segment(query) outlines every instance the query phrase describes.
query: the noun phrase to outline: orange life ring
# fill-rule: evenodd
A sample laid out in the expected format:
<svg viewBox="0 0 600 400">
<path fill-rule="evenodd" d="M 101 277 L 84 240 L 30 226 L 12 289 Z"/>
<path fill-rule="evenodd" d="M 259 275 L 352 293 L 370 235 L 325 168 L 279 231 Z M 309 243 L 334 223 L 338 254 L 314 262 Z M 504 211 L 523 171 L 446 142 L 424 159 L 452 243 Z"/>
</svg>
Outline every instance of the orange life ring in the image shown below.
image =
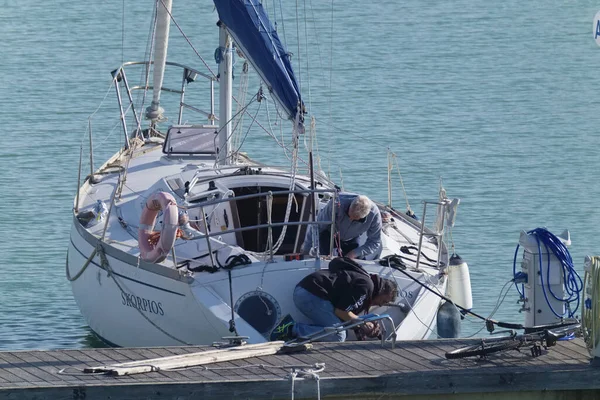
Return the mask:
<svg viewBox="0 0 600 400">
<path fill-rule="evenodd" d="M 178 211 L 175 198 L 170 193 L 158 192 L 150 196 L 147 200 L 140 218 L 140 225 L 138 231 L 138 242 L 140 250 L 140 255 L 143 260 L 154 263 L 158 263 L 163 261 L 175 243 L 178 226 Z M 163 219 L 160 237 L 156 245 L 150 244 L 148 240 L 156 221 L 160 209 L 163 211 Z"/>
</svg>

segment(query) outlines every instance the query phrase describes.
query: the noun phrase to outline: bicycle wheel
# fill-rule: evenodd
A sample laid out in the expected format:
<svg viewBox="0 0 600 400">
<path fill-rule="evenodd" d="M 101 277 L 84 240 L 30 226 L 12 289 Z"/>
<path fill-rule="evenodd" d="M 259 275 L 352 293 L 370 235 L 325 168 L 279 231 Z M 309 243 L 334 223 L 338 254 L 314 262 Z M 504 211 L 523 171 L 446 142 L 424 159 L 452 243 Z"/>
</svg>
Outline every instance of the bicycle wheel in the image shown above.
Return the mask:
<svg viewBox="0 0 600 400">
<path fill-rule="evenodd" d="M 567 336 L 571 334 L 575 333 L 579 331 L 581 327 L 581 324 L 577 323 L 576 324 L 572 324 L 564 326 L 561 326 L 557 328 L 552 328 L 548 329 L 548 333 L 549 332 L 556 336 L 561 337 Z"/>
<path fill-rule="evenodd" d="M 480 344 L 461 348 L 445 353 L 445 357 L 448 359 L 457 359 L 475 356 L 482 356 L 506 350 L 515 349 L 521 346 L 522 342 L 508 337 L 506 340 L 488 342 L 482 341 Z"/>
</svg>

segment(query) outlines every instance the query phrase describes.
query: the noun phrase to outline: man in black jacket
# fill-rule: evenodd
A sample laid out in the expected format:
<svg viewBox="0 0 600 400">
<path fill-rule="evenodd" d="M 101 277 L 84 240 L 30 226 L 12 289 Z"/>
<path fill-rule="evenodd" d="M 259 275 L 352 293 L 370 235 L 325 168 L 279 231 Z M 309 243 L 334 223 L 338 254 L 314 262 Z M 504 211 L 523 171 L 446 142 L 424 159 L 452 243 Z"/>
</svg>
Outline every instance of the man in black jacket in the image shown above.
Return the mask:
<svg viewBox="0 0 600 400">
<path fill-rule="evenodd" d="M 305 337 L 321 330 L 325 327 L 358 318 L 358 314 L 368 311 L 371 306 L 379 306 L 395 301 L 398 294 L 398 288 L 394 281 L 386 279 L 374 274 L 369 274 L 355 261 L 348 258 L 336 258 L 331 261 L 328 270 L 320 270 L 307 276 L 297 284 L 294 293 L 294 303 L 299 310 L 314 323 L 310 324 L 296 323 L 289 314 L 284 318 L 271 334 L 270 340 L 288 340 L 295 337 Z M 368 322 L 361 326 L 359 336 L 377 337 L 380 333 L 378 325 Z M 342 331 L 324 338 L 321 340 L 343 342 L 346 338 L 346 332 Z"/>
</svg>

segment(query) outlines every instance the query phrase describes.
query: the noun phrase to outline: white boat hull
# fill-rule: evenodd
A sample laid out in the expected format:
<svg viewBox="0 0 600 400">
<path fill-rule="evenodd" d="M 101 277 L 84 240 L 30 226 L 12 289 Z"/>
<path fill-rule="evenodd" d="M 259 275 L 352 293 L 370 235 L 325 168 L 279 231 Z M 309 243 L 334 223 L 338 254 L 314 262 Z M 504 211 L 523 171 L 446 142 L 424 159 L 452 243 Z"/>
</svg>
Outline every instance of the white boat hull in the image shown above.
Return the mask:
<svg viewBox="0 0 600 400">
<path fill-rule="evenodd" d="M 108 343 L 125 347 L 181 345 L 185 344 L 204 345 L 211 344 L 235 333 L 230 331 L 231 309 L 229 277 L 227 271 L 195 273 L 191 276 L 161 265 L 146 263 L 103 242 L 107 268 L 98 252 L 80 276 L 71 282 L 75 299 L 90 328 Z M 265 294 L 265 309 L 258 308 L 253 312 L 266 314 L 255 326 L 259 324 L 259 331 L 235 312 L 234 319 L 237 334 L 249 337 L 250 342 L 256 343 L 268 340 L 268 333 L 282 316 L 289 313 L 298 321 L 309 321 L 293 305 L 292 294 L 295 284 L 308 274 L 316 270 L 315 259 L 270 263 L 261 262 L 235 268 L 231 272 L 234 310 L 240 310 L 240 299 Z M 382 307 L 370 311 L 390 314 L 397 325 L 398 339 L 426 339 L 430 334 L 440 299 L 396 270 L 393 277 L 399 284 L 399 303 L 410 304 L 414 311 L 406 313 L 399 307 Z M 77 224 L 75 218 L 68 254 L 69 275 L 75 278 L 100 241 Z M 392 270 L 372 262 L 366 269 L 392 279 Z M 444 294 L 446 280 L 437 280 L 434 274 L 428 277 L 430 286 Z"/>
</svg>

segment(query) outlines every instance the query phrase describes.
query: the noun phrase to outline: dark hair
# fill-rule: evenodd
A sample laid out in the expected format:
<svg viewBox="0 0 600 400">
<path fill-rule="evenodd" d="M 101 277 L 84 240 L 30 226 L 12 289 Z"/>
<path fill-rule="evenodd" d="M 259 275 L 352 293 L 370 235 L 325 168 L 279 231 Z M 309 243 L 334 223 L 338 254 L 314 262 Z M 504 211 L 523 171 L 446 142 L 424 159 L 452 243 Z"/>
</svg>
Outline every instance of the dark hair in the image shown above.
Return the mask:
<svg viewBox="0 0 600 400">
<path fill-rule="evenodd" d="M 398 294 L 398 287 L 396 282 L 392 280 L 384 278 L 382 278 L 381 281 L 381 287 L 379 293 L 382 294 L 391 294 L 392 297 L 391 302 L 395 302 L 397 298 Z"/>
</svg>

